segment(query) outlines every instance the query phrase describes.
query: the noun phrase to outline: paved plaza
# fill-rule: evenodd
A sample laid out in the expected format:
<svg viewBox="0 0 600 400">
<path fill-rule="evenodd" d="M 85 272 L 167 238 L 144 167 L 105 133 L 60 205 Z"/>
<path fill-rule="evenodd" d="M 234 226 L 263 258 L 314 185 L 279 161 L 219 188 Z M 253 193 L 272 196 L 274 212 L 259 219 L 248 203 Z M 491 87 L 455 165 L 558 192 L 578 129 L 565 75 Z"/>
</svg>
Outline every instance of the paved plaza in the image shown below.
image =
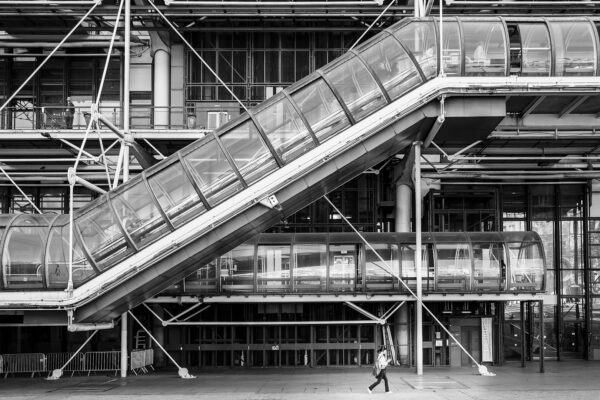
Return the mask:
<svg viewBox="0 0 600 400">
<path fill-rule="evenodd" d="M 600 362 L 564 361 L 545 363 L 545 373 L 541 374 L 537 363 L 529 363 L 525 369 L 517 363 L 489 369 L 498 375 L 494 377 L 484 377 L 477 374 L 476 368 L 425 368 L 423 376 L 418 377 L 412 368 L 393 368 L 388 372 L 392 394 L 384 394 L 383 383 L 376 387 L 372 395 L 367 393 L 367 386 L 373 381 L 369 368 L 255 369 L 244 370 L 234 369 L 224 369 L 191 371 L 197 378 L 189 380 L 179 379 L 175 370 L 157 371 L 141 376 L 133 376 L 123 379 L 109 375 L 64 377 L 57 381 L 48 381 L 41 377 L 16 377 L 0 378 L 0 399 L 18 400 L 59 399 L 142 399 L 146 400 L 173 399 L 241 400 L 360 399 L 390 398 L 407 400 L 510 399 L 534 400 L 539 399 L 600 399 Z"/>
</svg>

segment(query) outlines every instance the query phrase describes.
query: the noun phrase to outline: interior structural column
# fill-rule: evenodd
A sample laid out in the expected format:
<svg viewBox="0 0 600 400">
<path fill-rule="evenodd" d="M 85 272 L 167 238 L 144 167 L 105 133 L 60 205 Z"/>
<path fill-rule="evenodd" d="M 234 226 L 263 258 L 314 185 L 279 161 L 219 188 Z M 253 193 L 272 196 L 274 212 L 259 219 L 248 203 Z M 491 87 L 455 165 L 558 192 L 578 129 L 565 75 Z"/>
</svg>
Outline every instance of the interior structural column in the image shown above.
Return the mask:
<svg viewBox="0 0 600 400">
<path fill-rule="evenodd" d="M 164 346 L 164 332 L 165 328 L 162 324 L 157 318 L 153 318 L 152 330 L 152 334 L 159 345 Z M 161 367 L 165 366 L 165 354 L 161 351 L 154 351 L 154 365 L 157 367 Z M 162 318 L 164 313 L 162 307 L 158 304 L 153 304 L 152 309 L 158 316 Z M 155 347 L 153 343 L 151 338 L 148 338 L 149 343 L 147 343 L 146 348 L 151 348 Z"/>
<path fill-rule="evenodd" d="M 412 188 L 408 182 L 401 180 L 396 183 L 395 224 L 395 232 L 411 232 L 412 198 Z M 394 319 L 395 331 L 395 341 L 398 346 L 398 359 L 400 364 L 405 365 L 409 364 L 409 329 L 408 306 L 409 303 L 405 303 L 396 313 Z"/>
<path fill-rule="evenodd" d="M 153 67 L 154 71 L 153 86 L 154 121 L 154 128 L 163 129 L 169 128 L 170 84 L 170 53 L 164 49 L 159 49 L 154 52 Z"/>
</svg>

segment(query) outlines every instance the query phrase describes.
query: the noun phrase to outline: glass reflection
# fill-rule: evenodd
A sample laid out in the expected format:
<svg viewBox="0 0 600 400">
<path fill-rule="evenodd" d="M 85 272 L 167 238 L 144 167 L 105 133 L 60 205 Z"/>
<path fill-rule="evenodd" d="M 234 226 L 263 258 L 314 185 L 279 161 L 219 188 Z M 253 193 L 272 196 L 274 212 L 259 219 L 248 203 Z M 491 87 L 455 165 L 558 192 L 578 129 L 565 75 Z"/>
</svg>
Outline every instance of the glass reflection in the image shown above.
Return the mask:
<svg viewBox="0 0 600 400">
<path fill-rule="evenodd" d="M 197 149 L 188 154 L 183 157 L 189 168 L 194 180 L 210 205 L 213 206 L 221 202 L 237 192 L 243 189 L 242 185 L 224 153 L 216 141 L 213 139 L 203 144 Z"/>
<path fill-rule="evenodd" d="M 237 168 L 247 184 L 251 184 L 277 168 L 275 160 L 263 141 L 256 127 L 251 121 L 247 121 L 227 132 L 220 137 L 222 143 L 231 156 Z"/>
<path fill-rule="evenodd" d="M 400 260 L 401 268 L 401 278 L 412 291 L 416 291 L 416 268 L 415 255 L 416 245 L 402 244 L 400 247 L 400 252 L 401 256 Z M 433 264 L 430 265 L 429 261 L 430 259 L 429 255 L 431 251 L 431 245 L 423 245 L 421 253 L 422 255 L 422 289 L 425 291 L 434 290 L 434 279 L 435 273 Z M 402 289 L 405 290 L 404 285 L 402 285 Z"/>
<path fill-rule="evenodd" d="M 139 248 L 143 247 L 169 232 L 170 229 L 153 200 L 151 195 L 144 182 L 140 180 L 139 182 L 114 196 L 112 200 L 113 207 L 116 211 L 117 215 L 134 243 Z"/>
<path fill-rule="evenodd" d="M 468 243 L 450 243 L 448 244 L 436 244 L 437 258 L 437 289 L 441 291 L 464 291 L 470 289 L 471 265 L 471 259 Z"/>
<path fill-rule="evenodd" d="M 504 290 L 505 286 L 506 272 L 506 265 L 504 253 L 504 246 L 500 243 L 472 243 L 474 265 L 473 276 L 474 290 L 493 291 Z"/>
<path fill-rule="evenodd" d="M 462 25 L 463 30 L 465 53 L 465 76 L 502 76 L 506 75 L 506 46 L 503 23 L 499 22 L 488 21 L 484 22 L 480 22 L 464 21 Z"/>
<path fill-rule="evenodd" d="M 63 289 L 67 287 L 69 274 L 69 229 L 68 216 L 60 217 L 64 220 L 60 225 L 55 223 L 50 232 L 47 258 L 47 276 L 48 288 Z M 95 275 L 95 271 L 89 262 L 76 235 L 74 235 L 73 260 L 72 276 L 74 287 L 77 287 Z"/>
<path fill-rule="evenodd" d="M 394 37 L 388 36 L 361 52 L 361 56 L 373 70 L 383 85 L 391 99 L 396 99 L 409 90 L 421 83 L 421 78 L 414 64 L 407 54 Z"/>
<path fill-rule="evenodd" d="M 587 22 L 561 22 L 553 21 L 550 25 L 553 35 L 553 39 L 556 61 L 555 76 L 589 76 L 594 75 L 596 68 L 595 39 L 593 33 L 592 26 Z"/>
<path fill-rule="evenodd" d="M 521 76 L 550 76 L 551 55 L 550 40 L 547 27 L 543 24 L 524 24 L 519 24 L 519 29 L 520 33 L 522 50 L 521 61 Z"/>
<path fill-rule="evenodd" d="M 256 117 L 271 144 L 282 160 L 286 163 L 300 156 L 315 147 L 313 140 L 299 115 L 293 107 L 291 103 L 287 98 L 282 96 L 274 103 L 257 113 Z"/>
<path fill-rule="evenodd" d="M 325 291 L 327 263 L 326 252 L 326 248 L 324 244 L 296 244 L 294 247 L 294 269 L 293 274 L 295 291 Z"/>
<path fill-rule="evenodd" d="M 82 239 L 89 252 L 100 270 L 104 270 L 112 266 L 133 252 L 133 250 L 126 241 L 112 210 L 106 200 L 106 195 L 103 202 L 96 203 L 96 206 L 87 213 L 77 217 L 75 224 L 80 233 Z"/>
<path fill-rule="evenodd" d="M 325 141 L 338 132 L 351 124 L 341 106 L 326 83 L 322 79 L 318 79 L 307 86 L 291 95 L 292 98 L 299 108 L 316 136 L 321 143 Z"/>
<path fill-rule="evenodd" d="M 258 291 L 286 291 L 291 288 L 290 275 L 290 245 L 259 245 L 257 256 L 257 283 Z"/>
<path fill-rule="evenodd" d="M 358 121 L 380 108 L 386 103 L 384 96 L 376 82 L 362 62 L 356 57 L 351 57 L 335 67 L 326 73 L 327 77 L 340 96 L 343 101 L 356 121 Z"/>
<path fill-rule="evenodd" d="M 458 22 L 454 21 L 444 21 L 443 26 L 443 60 L 444 74 L 448 76 L 459 76 L 462 74 L 461 67 L 462 62 L 461 45 L 461 37 Z"/>
<path fill-rule="evenodd" d="M 400 41 L 413 55 L 417 61 L 426 79 L 434 77 L 437 73 L 437 41 L 433 22 L 420 21 L 418 22 L 412 22 L 402 27 L 397 31 L 394 34 Z"/>
<path fill-rule="evenodd" d="M 357 258 L 357 251 L 355 245 L 332 245 L 329 246 L 330 259 L 329 280 L 329 289 L 333 291 L 347 291 L 354 290 L 356 280 Z"/>
<path fill-rule="evenodd" d="M 175 163 L 153 175 L 148 178 L 148 182 L 161 207 L 173 225 L 177 227 L 197 216 L 201 214 L 205 211 L 205 207 L 184 171 L 181 163 Z"/>
<path fill-rule="evenodd" d="M 48 221 L 46 217 L 24 215 L 17 220 L 15 224 L 9 228 L 4 241 L 4 248 L 2 254 L 2 269 L 4 273 L 4 283 L 7 288 L 16 289 L 39 289 L 44 287 L 45 270 L 43 257 L 46 249 L 46 239 L 48 231 Z"/>
<path fill-rule="evenodd" d="M 365 275 L 366 291 L 373 291 L 399 289 L 401 285 L 398 280 L 392 274 L 400 275 L 400 267 L 398 253 L 398 246 L 395 244 L 371 244 L 375 252 L 368 247 L 365 251 Z M 385 264 L 381 261 L 377 254 L 387 262 Z"/>
<path fill-rule="evenodd" d="M 509 290 L 515 290 L 530 291 L 541 290 L 543 286 L 544 272 L 543 260 L 537 243 L 524 241 L 517 243 L 508 243 L 508 247 L 510 263 L 510 283 Z"/>
<path fill-rule="evenodd" d="M 237 247 L 233 250 L 220 257 L 219 264 L 222 290 L 234 292 L 250 292 L 254 291 L 254 246 L 250 244 L 244 244 Z"/>
</svg>

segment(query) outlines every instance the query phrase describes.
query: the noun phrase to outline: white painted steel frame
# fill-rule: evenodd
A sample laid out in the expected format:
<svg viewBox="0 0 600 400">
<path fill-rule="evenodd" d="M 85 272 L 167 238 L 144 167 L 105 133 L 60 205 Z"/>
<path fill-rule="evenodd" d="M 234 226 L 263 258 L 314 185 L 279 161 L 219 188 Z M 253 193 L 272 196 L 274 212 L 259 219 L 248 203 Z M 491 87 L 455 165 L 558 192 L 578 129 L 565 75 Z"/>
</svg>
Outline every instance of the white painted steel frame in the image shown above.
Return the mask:
<svg viewBox="0 0 600 400">
<path fill-rule="evenodd" d="M 279 169 L 173 232 L 164 237 L 86 283 L 70 292 L 58 291 L 35 291 L 20 292 L 0 291 L 0 308 L 61 309 L 76 308 L 93 301 L 96 297 L 121 284 L 139 271 L 149 268 L 158 261 L 169 255 L 176 249 L 209 232 L 215 227 L 224 223 L 233 215 L 237 215 L 257 205 L 264 199 L 302 177 L 319 166 L 361 143 L 365 139 L 375 135 L 384 128 L 442 95 L 451 96 L 476 96 L 541 93 L 569 92 L 578 93 L 593 93 L 600 92 L 600 77 L 443 77 L 430 80 L 388 105 L 295 160 Z"/>
</svg>

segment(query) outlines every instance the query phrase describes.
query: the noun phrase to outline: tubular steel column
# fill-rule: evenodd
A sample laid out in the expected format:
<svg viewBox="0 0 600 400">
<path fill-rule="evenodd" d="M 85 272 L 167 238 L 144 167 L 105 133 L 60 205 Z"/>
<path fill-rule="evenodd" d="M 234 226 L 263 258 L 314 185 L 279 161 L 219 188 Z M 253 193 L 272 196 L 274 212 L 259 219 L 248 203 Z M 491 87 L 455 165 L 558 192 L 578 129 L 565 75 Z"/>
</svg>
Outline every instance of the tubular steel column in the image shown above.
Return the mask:
<svg viewBox="0 0 600 400">
<path fill-rule="evenodd" d="M 125 14 L 124 23 L 125 27 L 124 66 L 124 80 L 123 113 L 123 125 L 125 134 L 128 135 L 130 129 L 129 125 L 130 115 L 129 111 L 130 99 L 130 37 L 131 0 L 125 0 Z M 121 315 L 121 368 L 120 375 L 123 379 L 127 376 L 128 344 L 127 317 L 127 311 Z M 124 140 L 121 145 L 124 146 L 123 180 L 124 182 L 128 179 L 129 171 L 129 149 Z"/>
<path fill-rule="evenodd" d="M 544 318 L 543 304 L 543 300 L 540 300 L 538 304 L 540 316 L 540 334 L 539 345 L 540 369 L 539 373 L 544 373 L 544 356 L 545 358 L 544 349 L 545 345 Z"/>
<path fill-rule="evenodd" d="M 411 200 L 412 189 L 407 183 L 397 183 L 396 188 L 395 221 L 395 232 L 411 232 L 412 198 Z M 398 346 L 398 358 L 400 364 L 409 364 L 409 332 L 408 303 L 405 303 L 397 312 L 395 317 L 396 333 L 396 342 Z"/>
<path fill-rule="evenodd" d="M 416 359 L 417 375 L 423 375 L 423 348 L 422 327 L 423 311 L 421 302 L 422 300 L 422 245 L 421 212 L 421 170 L 420 166 L 421 150 L 422 142 L 413 143 L 415 154 L 415 176 L 414 180 L 415 212 L 415 221 L 416 243 L 415 257 L 416 277 L 416 293 L 418 301 L 415 302 L 416 318 Z"/>
<path fill-rule="evenodd" d="M 525 341 L 525 320 L 524 316 L 525 312 L 525 305 L 523 301 L 520 301 L 520 321 L 521 333 L 520 337 L 521 341 L 521 367 L 525 367 L 525 354 L 526 350 Z"/>
</svg>

